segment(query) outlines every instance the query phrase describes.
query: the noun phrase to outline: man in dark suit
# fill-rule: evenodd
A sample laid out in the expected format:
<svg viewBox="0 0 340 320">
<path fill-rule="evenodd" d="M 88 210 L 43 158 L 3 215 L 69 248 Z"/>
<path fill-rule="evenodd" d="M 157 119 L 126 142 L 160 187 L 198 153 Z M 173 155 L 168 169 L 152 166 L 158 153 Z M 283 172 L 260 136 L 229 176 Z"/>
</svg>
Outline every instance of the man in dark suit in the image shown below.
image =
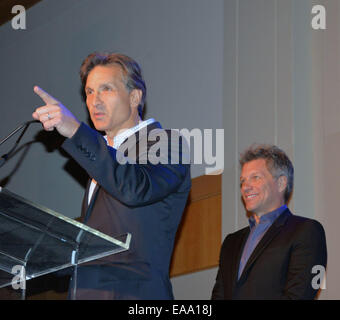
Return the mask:
<svg viewBox="0 0 340 320">
<path fill-rule="evenodd" d="M 292 164 L 286 154 L 276 146 L 261 145 L 251 147 L 245 151 L 240 160 L 241 168 L 240 184 L 242 199 L 249 216 L 249 226 L 227 236 L 222 244 L 219 267 L 215 284 L 212 294 L 212 299 L 314 299 L 321 283 L 312 279 L 317 275 L 313 273 L 313 267 L 317 266 L 318 270 L 325 270 L 327 259 L 326 241 L 324 230 L 320 223 L 314 220 L 294 215 L 288 209 L 287 204 L 292 192 L 294 171 Z"/>
<path fill-rule="evenodd" d="M 176 131 L 162 129 L 159 123 L 152 119 L 140 121 L 146 93 L 146 89 L 140 68 L 136 62 L 127 56 L 119 54 L 104 54 L 94 53 L 87 57 L 81 67 L 81 78 L 90 117 L 97 131 L 78 121 L 62 104 L 38 87 L 33 89 L 47 104 L 35 110 L 33 117 L 41 121 L 46 131 L 56 128 L 59 133 L 67 138 L 62 146 L 87 172 L 90 178 L 83 202 L 82 216 L 86 224 L 114 238 L 129 232 L 132 236 L 129 250 L 90 262 L 78 268 L 77 275 L 77 299 L 173 299 L 173 294 L 169 274 L 169 267 L 177 228 L 180 222 L 191 185 L 188 151 L 183 141 Z M 105 132 L 105 138 L 98 131 Z"/>
</svg>

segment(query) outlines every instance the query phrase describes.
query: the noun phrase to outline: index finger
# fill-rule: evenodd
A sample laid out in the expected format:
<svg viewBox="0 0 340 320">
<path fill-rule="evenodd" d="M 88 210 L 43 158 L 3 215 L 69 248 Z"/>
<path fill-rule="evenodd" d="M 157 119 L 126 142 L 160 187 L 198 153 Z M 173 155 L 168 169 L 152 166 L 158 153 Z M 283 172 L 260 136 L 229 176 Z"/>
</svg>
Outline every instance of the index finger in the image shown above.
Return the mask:
<svg viewBox="0 0 340 320">
<path fill-rule="evenodd" d="M 60 102 L 54 98 L 54 97 L 50 95 L 38 86 L 34 86 L 34 92 L 47 104 L 57 104 Z"/>
</svg>

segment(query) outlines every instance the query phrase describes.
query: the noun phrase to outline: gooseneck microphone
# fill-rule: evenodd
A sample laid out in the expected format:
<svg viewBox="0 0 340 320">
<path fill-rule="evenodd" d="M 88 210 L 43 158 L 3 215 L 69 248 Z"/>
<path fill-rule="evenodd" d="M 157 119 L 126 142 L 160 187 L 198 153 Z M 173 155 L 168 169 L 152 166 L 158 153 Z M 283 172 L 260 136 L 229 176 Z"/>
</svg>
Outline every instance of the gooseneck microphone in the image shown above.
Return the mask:
<svg viewBox="0 0 340 320">
<path fill-rule="evenodd" d="M 40 123 L 40 121 L 36 120 L 32 120 L 25 122 L 17 127 L 17 128 L 13 130 L 10 134 L 0 141 L 0 146 L 15 134 L 22 129 L 24 130 L 22 132 L 16 141 L 14 145 L 10 151 L 5 154 L 1 156 L 0 161 L 0 167 L 2 167 L 7 160 L 15 150 L 22 138 L 29 126 L 33 123 Z"/>
</svg>

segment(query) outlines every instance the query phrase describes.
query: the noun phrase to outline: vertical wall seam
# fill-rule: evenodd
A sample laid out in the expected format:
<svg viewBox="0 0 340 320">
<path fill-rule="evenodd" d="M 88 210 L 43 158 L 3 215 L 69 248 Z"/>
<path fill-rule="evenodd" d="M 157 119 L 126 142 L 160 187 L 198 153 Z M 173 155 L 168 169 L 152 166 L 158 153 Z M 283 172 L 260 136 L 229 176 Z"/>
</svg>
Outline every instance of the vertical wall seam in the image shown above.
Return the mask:
<svg viewBox="0 0 340 320">
<path fill-rule="evenodd" d="M 278 89 L 277 85 L 278 81 L 277 76 L 278 78 L 278 65 L 277 67 L 278 59 L 278 23 L 277 4 L 277 0 L 275 0 L 274 3 L 274 122 L 274 131 L 275 129 L 274 138 L 274 144 L 278 146 L 278 122 L 279 124 L 278 117 Z"/>
<path fill-rule="evenodd" d="M 235 15 L 235 72 L 235 232 L 238 228 L 238 188 L 239 184 L 238 167 L 239 146 L 238 145 L 238 110 L 239 80 L 239 0 L 236 0 Z"/>
</svg>

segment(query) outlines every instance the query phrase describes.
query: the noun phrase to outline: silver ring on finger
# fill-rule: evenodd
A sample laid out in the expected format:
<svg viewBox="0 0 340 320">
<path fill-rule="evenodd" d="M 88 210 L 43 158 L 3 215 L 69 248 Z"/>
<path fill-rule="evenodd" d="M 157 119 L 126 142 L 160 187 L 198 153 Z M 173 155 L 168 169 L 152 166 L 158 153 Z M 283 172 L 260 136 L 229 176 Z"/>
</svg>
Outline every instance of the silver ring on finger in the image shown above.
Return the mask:
<svg viewBox="0 0 340 320">
<path fill-rule="evenodd" d="M 47 115 L 48 120 L 51 120 L 52 118 L 50 114 L 48 112 Z"/>
</svg>

